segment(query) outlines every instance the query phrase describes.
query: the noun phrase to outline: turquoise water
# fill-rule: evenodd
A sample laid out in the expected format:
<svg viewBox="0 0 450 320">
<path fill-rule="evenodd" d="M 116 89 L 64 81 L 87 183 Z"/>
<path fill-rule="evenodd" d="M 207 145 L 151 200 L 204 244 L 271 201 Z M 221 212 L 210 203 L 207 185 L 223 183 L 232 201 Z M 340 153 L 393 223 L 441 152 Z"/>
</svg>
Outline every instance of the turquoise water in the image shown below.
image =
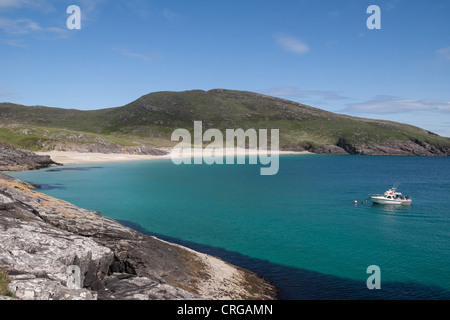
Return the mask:
<svg viewBox="0 0 450 320">
<path fill-rule="evenodd" d="M 285 155 L 280 157 L 279 173 L 273 176 L 259 176 L 259 165 L 175 165 L 169 160 L 160 160 L 60 167 L 10 174 L 23 180 L 42 185 L 42 192 L 68 201 L 82 207 L 94 210 L 136 228 L 217 256 L 263 275 L 280 288 L 279 299 L 450 299 L 450 157 L 382 157 L 315 155 Z M 412 206 L 392 206 L 374 205 L 369 201 L 363 204 L 370 194 L 383 192 L 399 181 L 399 191 L 413 198 Z M 378 265 L 381 271 L 381 289 L 368 290 L 366 268 L 371 265 Z"/>
</svg>

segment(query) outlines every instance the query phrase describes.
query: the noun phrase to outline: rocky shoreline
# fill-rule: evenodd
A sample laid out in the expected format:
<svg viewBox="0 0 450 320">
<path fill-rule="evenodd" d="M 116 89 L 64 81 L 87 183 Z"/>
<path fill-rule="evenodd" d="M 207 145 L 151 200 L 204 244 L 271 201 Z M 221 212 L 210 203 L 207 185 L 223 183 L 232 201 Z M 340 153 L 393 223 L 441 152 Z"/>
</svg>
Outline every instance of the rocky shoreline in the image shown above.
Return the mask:
<svg viewBox="0 0 450 320">
<path fill-rule="evenodd" d="M 20 149 L 13 148 L 5 145 L 0 145 L 0 171 L 19 171 L 32 170 L 44 168 L 57 163 L 52 160 L 49 156 L 43 155 L 38 155 L 31 151 Z"/>
<path fill-rule="evenodd" d="M 217 258 L 140 233 L 96 212 L 79 208 L 71 204 L 35 191 L 32 185 L 0 173 L 0 276 L 6 273 L 8 278 L 8 290 L 15 299 L 46 300 L 109 300 L 113 299 L 134 300 L 160 299 L 164 300 L 183 299 L 193 300 L 198 299 L 276 299 L 276 288 L 258 275 L 227 263 Z M 449 148 L 436 146 L 420 141 L 391 141 L 385 144 L 353 145 L 342 139 L 335 145 L 322 147 L 298 146 L 297 150 L 324 154 L 448 156 L 450 152 Z M 47 155 L 38 155 L 33 152 L 0 145 L 0 171 L 17 171 L 38 169 L 58 164 Z M 134 152 L 147 154 L 164 155 L 167 151 L 157 151 L 151 148 Z M 2 296 L 0 290 L 0 300 L 10 298 Z"/>
<path fill-rule="evenodd" d="M 285 148 L 282 150 L 303 151 L 308 151 L 317 154 L 357 155 L 376 155 L 399 156 L 450 156 L 450 147 L 434 145 L 425 141 L 417 140 L 397 140 L 393 139 L 380 143 L 372 143 L 350 144 L 347 140 L 340 138 L 335 145 L 314 146 L 307 143 L 295 147 Z"/>
<path fill-rule="evenodd" d="M 218 300 L 222 299 L 241 300 L 255 299 L 263 300 L 276 298 L 276 288 L 257 274 L 234 266 L 214 257 L 140 233 L 96 212 L 79 208 L 69 203 L 35 191 L 32 185 L 0 173 L 0 271 L 7 273 L 9 280 L 7 288 L 13 298 L 27 300 L 172 300 L 176 299 L 191 300 L 201 299 L 208 300 Z M 0 295 L 0 299 L 11 299 Z"/>
</svg>

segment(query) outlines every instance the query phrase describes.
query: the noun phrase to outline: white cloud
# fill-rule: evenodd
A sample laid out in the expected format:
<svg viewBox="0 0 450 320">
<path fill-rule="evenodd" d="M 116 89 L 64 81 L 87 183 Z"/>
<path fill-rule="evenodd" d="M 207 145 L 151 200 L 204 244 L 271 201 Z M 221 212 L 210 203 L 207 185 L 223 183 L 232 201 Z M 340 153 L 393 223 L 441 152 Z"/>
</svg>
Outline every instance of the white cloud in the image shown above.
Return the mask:
<svg viewBox="0 0 450 320">
<path fill-rule="evenodd" d="M 168 21 L 173 22 L 180 16 L 175 12 L 167 8 L 166 7 L 163 11 L 164 16 Z"/>
<path fill-rule="evenodd" d="M 353 113 L 376 114 L 386 114 L 403 113 L 415 111 L 444 112 L 450 112 L 450 101 L 419 100 L 409 99 L 403 99 L 391 96 L 386 96 L 380 95 L 369 101 L 361 103 L 349 104 L 344 111 Z"/>
<path fill-rule="evenodd" d="M 134 52 L 121 48 L 113 48 L 113 50 L 123 55 L 123 56 L 140 59 L 141 60 L 147 62 L 153 59 L 148 55 Z"/>
<path fill-rule="evenodd" d="M 436 52 L 439 56 L 447 60 L 450 60 L 450 46 L 448 47 L 447 47 L 440 49 Z"/>
<path fill-rule="evenodd" d="M 25 48 L 29 47 L 20 40 L 14 39 L 2 39 L 1 41 L 0 39 L 0 43 L 10 46 L 17 47 Z"/>
<path fill-rule="evenodd" d="M 11 34 L 27 34 L 33 32 L 42 30 L 42 27 L 36 22 L 32 20 L 24 18 L 17 19 L 1 18 L 0 16 L 0 29 L 4 30 L 6 33 Z"/>
<path fill-rule="evenodd" d="M 14 100 L 15 99 L 21 99 L 21 97 L 13 91 L 15 89 L 9 86 L 1 86 L 0 84 L 0 99 Z"/>
<path fill-rule="evenodd" d="M 38 9 L 42 12 L 47 12 L 55 10 L 53 6 L 53 5 L 50 4 L 48 0 L 0 0 L 0 10 L 10 10 L 22 8 Z"/>
<path fill-rule="evenodd" d="M 102 5 L 105 1 L 106 0 L 77 0 L 77 1 L 73 3 L 79 6 L 81 11 L 82 16 L 82 20 L 85 25 L 87 21 L 88 22 L 95 21 L 97 16 L 99 12 L 98 7 Z M 71 4 L 70 2 L 68 5 Z"/>
<path fill-rule="evenodd" d="M 0 8 L 8 8 L 19 7 L 21 6 L 21 2 L 23 2 L 24 1 L 16 0 L 0 0 Z"/>
<path fill-rule="evenodd" d="M 263 94 L 274 96 L 292 98 L 304 99 L 308 99 L 313 97 L 318 98 L 325 100 L 337 100 L 350 99 L 347 97 L 343 96 L 338 93 L 334 91 L 322 90 L 303 90 L 296 87 L 290 86 L 286 86 L 280 87 L 262 90 L 258 91 Z"/>
<path fill-rule="evenodd" d="M 310 49 L 308 45 L 298 38 L 293 37 L 285 34 L 279 34 L 275 37 L 278 45 L 282 47 L 284 50 L 298 54 L 304 54 L 310 51 Z"/>
<path fill-rule="evenodd" d="M 55 38 L 64 38 L 68 37 L 68 29 L 59 27 L 43 27 L 37 22 L 33 20 L 25 18 L 14 19 L 4 18 L 0 17 L 0 30 L 2 30 L 7 34 L 15 36 L 21 35 L 34 34 L 38 34 L 41 36 Z M 16 39 L 11 39 L 6 41 L 3 41 L 3 43 L 14 46 L 25 46 L 22 42 Z M 20 43 L 22 45 L 17 45 Z"/>
</svg>

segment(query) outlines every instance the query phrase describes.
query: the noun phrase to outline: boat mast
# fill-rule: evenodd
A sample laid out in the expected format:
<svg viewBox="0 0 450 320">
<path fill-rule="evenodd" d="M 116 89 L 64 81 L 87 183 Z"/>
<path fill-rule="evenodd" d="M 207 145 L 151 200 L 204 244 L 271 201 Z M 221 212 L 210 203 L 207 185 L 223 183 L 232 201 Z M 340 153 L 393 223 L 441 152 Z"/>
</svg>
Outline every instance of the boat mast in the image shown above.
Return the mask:
<svg viewBox="0 0 450 320">
<path fill-rule="evenodd" d="M 395 183 L 392 189 L 393 189 L 394 193 L 396 191 L 400 183 L 398 181 L 396 182 Z"/>
</svg>

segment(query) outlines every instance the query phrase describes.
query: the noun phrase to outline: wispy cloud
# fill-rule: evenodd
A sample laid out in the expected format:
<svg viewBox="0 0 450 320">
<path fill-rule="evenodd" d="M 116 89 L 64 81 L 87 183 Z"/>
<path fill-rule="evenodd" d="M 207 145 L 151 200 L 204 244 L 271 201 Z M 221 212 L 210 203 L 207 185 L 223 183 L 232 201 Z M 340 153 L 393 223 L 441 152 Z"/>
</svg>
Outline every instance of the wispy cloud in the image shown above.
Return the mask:
<svg viewBox="0 0 450 320">
<path fill-rule="evenodd" d="M 19 18 L 15 19 L 5 18 L 0 17 L 0 30 L 2 30 L 7 34 L 13 36 L 35 34 L 60 38 L 66 38 L 68 35 L 68 31 L 66 28 L 58 27 L 44 27 L 39 23 L 33 20 L 26 18 Z M 15 39 L 13 40 L 9 40 L 11 46 L 15 40 L 16 45 L 20 41 Z"/>
<path fill-rule="evenodd" d="M 276 42 L 280 47 L 289 52 L 295 53 L 298 54 L 304 54 L 309 52 L 310 50 L 309 46 L 300 39 L 292 36 L 281 33 L 275 36 Z"/>
<path fill-rule="evenodd" d="M 9 34 L 26 34 L 42 30 L 42 27 L 36 22 L 32 20 L 24 18 L 14 19 L 4 18 L 0 17 L 0 29 Z"/>
<path fill-rule="evenodd" d="M 55 36 L 59 38 L 64 38 L 68 36 L 66 26 L 61 24 L 60 26 L 46 26 L 41 23 L 41 21 L 47 21 L 48 16 L 47 14 L 56 10 L 51 0 L 0 0 L 0 12 L 2 12 L 2 16 L 0 16 L 0 31 L 3 31 L 7 35 L 13 36 L 30 35 L 36 35 L 54 38 Z M 24 46 L 21 41 L 15 39 L 13 40 L 3 41 L 3 43 L 13 46 Z M 36 14 L 30 19 L 29 16 L 24 16 L 30 11 L 36 12 L 40 17 L 36 19 Z M 61 21 L 65 21 L 63 18 Z"/>
<path fill-rule="evenodd" d="M 11 100 L 15 100 L 23 98 L 21 97 L 13 91 L 15 89 L 9 86 L 1 86 L 0 84 L 0 99 L 5 100 L 3 99 Z"/>
<path fill-rule="evenodd" d="M 0 43 L 3 44 L 14 47 L 26 48 L 28 47 L 27 45 L 23 43 L 23 41 L 15 39 L 0 39 Z"/>
<path fill-rule="evenodd" d="M 82 18 L 84 25 L 85 25 L 87 21 L 88 23 L 95 20 L 98 13 L 99 12 L 98 7 L 103 4 L 106 0 L 77 0 L 74 4 L 78 5 L 79 6 L 81 10 Z"/>
<path fill-rule="evenodd" d="M 153 59 L 152 58 L 150 55 L 133 52 L 123 48 L 113 48 L 113 50 L 119 53 L 124 56 L 138 59 L 147 62 Z"/>
<path fill-rule="evenodd" d="M 442 58 L 446 60 L 450 60 L 450 46 L 448 47 L 442 48 L 438 50 L 437 51 L 436 53 Z"/>
<path fill-rule="evenodd" d="M 347 108 L 345 108 L 344 112 L 368 114 L 385 114 L 404 113 L 416 111 L 441 112 L 450 113 L 450 101 L 421 100 L 407 99 L 402 99 L 394 96 L 378 95 L 371 100 L 363 103 L 348 104 Z"/>
<path fill-rule="evenodd" d="M 0 0 L 0 11 L 17 9 L 22 8 L 38 9 L 39 11 L 44 12 L 53 11 L 54 9 L 53 5 L 47 0 Z"/>
<path fill-rule="evenodd" d="M 166 8 L 163 11 L 164 16 L 168 21 L 173 22 L 177 19 L 178 19 L 179 15 L 179 14 L 170 9 Z"/>
<path fill-rule="evenodd" d="M 274 96 L 290 98 L 303 99 L 309 99 L 313 98 L 317 99 L 317 98 L 325 100 L 336 100 L 351 99 L 344 96 L 334 91 L 324 90 L 303 90 L 296 87 L 290 86 L 285 86 L 283 87 L 271 88 L 257 91 L 263 94 Z"/>
</svg>

